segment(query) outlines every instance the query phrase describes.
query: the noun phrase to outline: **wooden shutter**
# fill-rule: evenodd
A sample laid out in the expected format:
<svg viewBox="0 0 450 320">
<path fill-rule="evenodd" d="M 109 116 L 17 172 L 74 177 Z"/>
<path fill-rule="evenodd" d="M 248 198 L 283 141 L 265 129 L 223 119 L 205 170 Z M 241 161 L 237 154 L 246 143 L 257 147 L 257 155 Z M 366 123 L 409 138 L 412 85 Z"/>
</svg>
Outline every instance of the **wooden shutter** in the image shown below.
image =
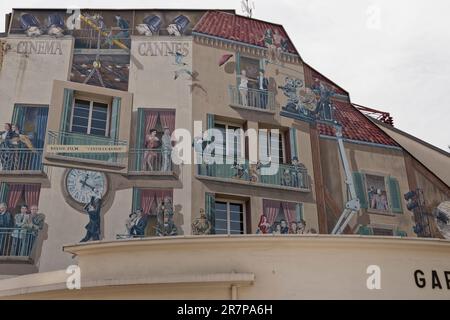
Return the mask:
<svg viewBox="0 0 450 320">
<path fill-rule="evenodd" d="M 111 122 L 110 137 L 115 140 L 118 140 L 119 136 L 120 122 L 120 120 L 121 98 L 117 97 L 114 97 L 112 102 L 111 115 Z"/>
<path fill-rule="evenodd" d="M 15 105 L 12 118 L 12 122 L 11 123 L 19 126 L 22 131 L 24 130 L 25 114 L 26 108 L 25 106 L 21 106 Z"/>
<path fill-rule="evenodd" d="M 303 220 L 303 205 L 300 203 L 296 203 L 296 208 L 295 206 L 296 212 L 296 216 L 297 222 L 301 220 Z"/>
<path fill-rule="evenodd" d="M 137 188 L 133 188 L 132 203 L 132 210 L 133 212 L 137 209 L 141 207 L 141 202 L 140 204 L 141 198 L 141 190 Z"/>
<path fill-rule="evenodd" d="M 298 156 L 297 141 L 297 133 L 295 128 L 290 128 L 289 131 L 289 141 L 290 157 L 291 161 L 294 157 L 297 157 L 297 159 L 299 159 Z"/>
<path fill-rule="evenodd" d="M 361 207 L 362 208 L 366 209 L 368 208 L 368 204 L 366 195 L 365 184 L 365 178 L 364 174 L 357 172 L 353 172 L 353 179 L 354 185 L 356 192 L 356 194 L 360 201 Z"/>
<path fill-rule="evenodd" d="M 390 205 L 393 213 L 402 213 L 402 202 L 400 192 L 399 184 L 396 178 L 390 176 L 386 179 L 388 180 L 388 184 L 390 196 Z"/>
<path fill-rule="evenodd" d="M 0 203 L 5 203 L 7 202 L 8 192 L 9 188 L 7 183 L 3 182 L 1 182 L 0 185 Z"/>
<path fill-rule="evenodd" d="M 211 234 L 215 234 L 215 194 L 211 193 L 206 193 L 205 196 L 205 210 L 207 217 L 211 224 Z"/>
<path fill-rule="evenodd" d="M 70 128 L 70 122 L 72 109 L 74 98 L 74 91 L 71 89 L 66 89 L 68 88 L 64 89 L 63 107 L 61 115 L 60 127 L 60 131 L 63 132 L 68 132 Z"/>
</svg>

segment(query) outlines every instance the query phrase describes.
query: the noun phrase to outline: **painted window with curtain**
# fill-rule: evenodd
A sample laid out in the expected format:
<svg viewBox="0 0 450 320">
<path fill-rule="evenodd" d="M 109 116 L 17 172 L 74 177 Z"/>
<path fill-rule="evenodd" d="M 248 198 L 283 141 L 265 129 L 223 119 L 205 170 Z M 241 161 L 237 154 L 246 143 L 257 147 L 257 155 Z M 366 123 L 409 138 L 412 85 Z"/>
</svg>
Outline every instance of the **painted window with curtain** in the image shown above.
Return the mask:
<svg viewBox="0 0 450 320">
<path fill-rule="evenodd" d="M 174 215 L 173 208 L 173 189 L 155 189 L 137 188 L 133 188 L 133 196 L 132 211 L 134 212 L 139 209 L 141 209 L 143 214 L 146 218 L 148 220 L 145 235 L 148 236 L 156 236 L 156 228 L 158 220 L 164 219 L 163 214 L 161 207 L 163 204 L 168 210 L 172 210 L 170 214 Z M 172 205 L 172 209 L 168 208 Z"/>
<path fill-rule="evenodd" d="M 135 150 L 133 152 L 135 158 L 133 162 L 135 167 L 134 171 L 172 171 L 171 152 L 173 145 L 171 136 L 175 128 L 175 110 L 167 109 L 159 109 L 139 108 L 137 117 Z"/>
<path fill-rule="evenodd" d="M 279 200 L 263 199 L 263 213 L 258 223 L 256 233 L 265 234 L 265 233 L 282 234 L 296 234 L 317 233 L 316 230 L 307 226 L 303 216 L 303 204 L 301 203 L 278 201 Z"/>
<path fill-rule="evenodd" d="M 20 208 L 22 205 L 26 205 L 29 207 L 33 205 L 38 205 L 39 201 L 41 185 L 39 184 L 28 184 L 2 183 L 1 190 L 2 195 L 0 196 L 5 200 L 0 202 L 6 202 L 8 209 L 11 213 L 16 213 L 20 212 Z"/>
</svg>

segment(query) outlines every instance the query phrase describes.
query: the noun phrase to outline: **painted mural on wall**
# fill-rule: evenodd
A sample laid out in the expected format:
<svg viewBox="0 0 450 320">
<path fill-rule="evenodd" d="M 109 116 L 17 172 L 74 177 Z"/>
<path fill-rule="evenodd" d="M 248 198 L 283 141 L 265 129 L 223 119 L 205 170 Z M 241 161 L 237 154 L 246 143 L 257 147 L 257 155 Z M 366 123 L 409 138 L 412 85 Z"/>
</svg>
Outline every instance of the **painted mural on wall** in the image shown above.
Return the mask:
<svg viewBox="0 0 450 320">
<path fill-rule="evenodd" d="M 201 208 L 200 211 L 200 216 L 196 218 L 192 224 L 192 234 L 195 235 L 206 235 L 211 234 L 212 230 L 212 225 L 205 212 L 203 208 Z"/>
<path fill-rule="evenodd" d="M 287 76 L 284 85 L 278 87 L 287 98 L 287 102 L 282 108 L 281 115 L 288 117 L 309 121 L 314 121 L 318 120 L 325 121 L 333 121 L 333 104 L 331 100 L 335 93 L 335 89 L 329 85 L 317 79 L 316 80 L 311 88 L 305 86 L 302 80 Z"/>
<path fill-rule="evenodd" d="M 41 186 L 38 184 L 11 184 L 3 182 L 0 185 L 0 256 L 6 256 L 13 257 L 17 256 L 26 257 L 32 257 L 36 251 L 41 247 L 43 238 L 39 238 L 45 225 L 45 214 L 39 212 L 38 205 Z"/>
<path fill-rule="evenodd" d="M 289 222 L 285 219 L 281 219 L 277 221 L 271 222 L 270 221 L 266 214 L 262 214 L 260 218 L 256 232 L 256 234 L 315 234 L 318 232 L 313 228 L 307 228 L 305 220 L 301 219 L 297 221 L 291 221 Z"/>
</svg>

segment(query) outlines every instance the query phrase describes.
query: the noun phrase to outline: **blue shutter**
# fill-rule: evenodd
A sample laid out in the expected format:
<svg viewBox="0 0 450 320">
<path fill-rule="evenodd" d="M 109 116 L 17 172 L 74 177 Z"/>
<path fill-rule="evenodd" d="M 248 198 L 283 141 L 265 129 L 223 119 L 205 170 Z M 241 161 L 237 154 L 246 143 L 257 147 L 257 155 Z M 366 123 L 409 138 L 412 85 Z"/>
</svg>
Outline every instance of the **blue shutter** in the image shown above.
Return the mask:
<svg viewBox="0 0 450 320">
<path fill-rule="evenodd" d="M 118 140 L 119 136 L 120 124 L 120 116 L 121 102 L 121 98 L 117 97 L 114 97 L 112 102 L 111 119 L 110 137 L 115 140 Z"/>
<path fill-rule="evenodd" d="M 295 221 L 299 221 L 303 220 L 303 205 L 300 203 L 296 203 L 296 218 L 297 220 Z"/>
<path fill-rule="evenodd" d="M 68 88 L 64 89 L 63 107 L 61 115 L 60 127 L 60 131 L 63 132 L 68 132 L 70 128 L 70 122 L 71 114 L 74 98 L 74 91 L 71 89 L 66 89 Z"/>
<path fill-rule="evenodd" d="M 0 203 L 6 203 L 7 201 L 8 194 L 9 188 L 8 184 L 4 182 L 1 182 L 0 185 Z"/>
<path fill-rule="evenodd" d="M 299 159 L 298 156 L 297 141 L 297 136 L 296 129 L 294 128 L 290 128 L 289 131 L 289 137 L 291 156 L 291 162 L 294 157 L 297 157 L 297 159 Z"/>
<path fill-rule="evenodd" d="M 400 190 L 398 180 L 393 177 L 389 176 L 388 178 L 388 182 L 390 197 L 392 212 L 397 213 L 402 213 L 402 202 L 400 194 Z"/>
<path fill-rule="evenodd" d="M 354 185 L 358 199 L 360 200 L 361 208 L 367 209 L 368 208 L 368 204 L 366 195 L 365 184 L 364 180 L 365 178 L 364 174 L 357 172 L 353 172 L 353 179 Z"/>
<path fill-rule="evenodd" d="M 207 129 L 206 127 L 207 131 L 209 129 L 213 129 L 215 124 L 215 119 L 214 114 L 207 114 Z M 208 136 L 208 139 L 212 138 Z"/>
<path fill-rule="evenodd" d="M 136 209 L 141 208 L 141 202 L 140 204 L 141 196 L 141 190 L 137 188 L 133 188 L 132 203 L 132 211 L 134 212 Z"/>
<path fill-rule="evenodd" d="M 26 107 L 24 106 L 15 105 L 14 109 L 11 123 L 14 124 L 18 125 L 22 131 L 23 131 L 25 123 L 25 115 Z"/>
<path fill-rule="evenodd" d="M 240 66 L 240 52 L 236 52 L 236 84 L 238 88 L 240 84 L 241 67 Z"/>
<path fill-rule="evenodd" d="M 211 234 L 215 234 L 215 194 L 211 193 L 206 193 L 205 196 L 205 210 L 207 217 L 211 224 Z"/>
<path fill-rule="evenodd" d="M 135 148 L 135 154 L 134 152 L 135 160 L 135 168 L 136 172 L 141 170 L 142 160 L 144 155 L 142 151 L 144 147 L 144 138 L 145 116 L 145 109 L 143 108 L 139 108 L 137 113 L 136 126 Z"/>
</svg>

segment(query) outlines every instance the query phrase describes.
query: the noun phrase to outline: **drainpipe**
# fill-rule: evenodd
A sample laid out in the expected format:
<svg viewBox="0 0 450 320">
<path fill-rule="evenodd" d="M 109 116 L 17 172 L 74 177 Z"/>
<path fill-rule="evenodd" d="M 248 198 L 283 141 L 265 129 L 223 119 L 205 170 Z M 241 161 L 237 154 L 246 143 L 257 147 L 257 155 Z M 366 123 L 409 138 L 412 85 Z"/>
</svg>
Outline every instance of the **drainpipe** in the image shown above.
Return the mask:
<svg viewBox="0 0 450 320">
<path fill-rule="evenodd" d="M 238 298 L 238 286 L 233 284 L 232 286 L 231 284 L 231 300 L 237 300 Z"/>
</svg>

